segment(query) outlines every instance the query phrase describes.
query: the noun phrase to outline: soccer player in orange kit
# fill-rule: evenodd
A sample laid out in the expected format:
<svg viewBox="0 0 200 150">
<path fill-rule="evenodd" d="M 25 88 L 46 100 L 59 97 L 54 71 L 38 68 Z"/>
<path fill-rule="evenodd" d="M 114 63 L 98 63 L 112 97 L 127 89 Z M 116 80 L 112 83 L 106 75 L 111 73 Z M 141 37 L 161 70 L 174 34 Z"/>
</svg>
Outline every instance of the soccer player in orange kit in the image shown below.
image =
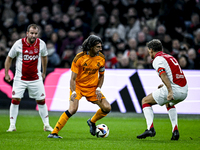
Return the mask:
<svg viewBox="0 0 200 150">
<path fill-rule="evenodd" d="M 74 59 L 72 63 L 71 70 L 72 71 L 70 83 L 70 102 L 69 109 L 64 112 L 60 117 L 53 131 L 48 136 L 48 138 L 63 138 L 57 134 L 64 126 L 70 117 L 75 114 L 78 109 L 79 101 L 83 96 L 90 102 L 94 104 L 97 104 L 100 108 L 94 115 L 93 117 L 87 120 L 87 123 L 90 128 L 90 132 L 94 137 L 96 133 L 96 127 L 95 123 L 99 120 L 104 117 L 110 112 L 111 108 L 111 106 L 102 93 L 101 90 L 104 81 L 105 63 L 105 59 L 104 55 L 100 52 L 102 49 L 102 41 L 100 37 L 94 35 L 90 35 L 83 43 L 82 45 L 82 49 L 83 51 L 77 54 Z"/>
</svg>

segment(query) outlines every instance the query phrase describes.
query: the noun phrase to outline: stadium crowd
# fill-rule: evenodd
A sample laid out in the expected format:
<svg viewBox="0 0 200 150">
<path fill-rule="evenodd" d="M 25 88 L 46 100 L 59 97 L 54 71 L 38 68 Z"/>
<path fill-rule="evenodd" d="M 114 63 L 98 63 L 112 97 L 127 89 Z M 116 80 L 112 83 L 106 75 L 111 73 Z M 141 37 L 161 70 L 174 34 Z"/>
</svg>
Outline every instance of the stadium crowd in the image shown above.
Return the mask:
<svg viewBox="0 0 200 150">
<path fill-rule="evenodd" d="M 33 23 L 39 25 L 41 31 L 39 37 L 46 42 L 48 51 L 48 59 L 49 57 L 48 67 L 51 68 L 59 67 L 64 68 L 70 68 L 74 56 L 81 50 L 80 47 L 82 43 L 90 34 L 94 34 L 100 36 L 104 42 L 103 50 L 106 60 L 106 68 L 132 68 L 137 69 L 141 68 L 148 69 L 152 69 L 151 60 L 146 47 L 147 42 L 154 38 L 161 40 L 165 52 L 174 56 L 178 61 L 183 69 L 200 69 L 200 4 L 199 0 L 51 0 L 47 1 L 39 0 L 2 0 L 0 4 L 0 69 L 4 67 L 4 62 L 8 52 L 15 41 L 26 36 L 26 30 L 28 25 Z"/>
</svg>

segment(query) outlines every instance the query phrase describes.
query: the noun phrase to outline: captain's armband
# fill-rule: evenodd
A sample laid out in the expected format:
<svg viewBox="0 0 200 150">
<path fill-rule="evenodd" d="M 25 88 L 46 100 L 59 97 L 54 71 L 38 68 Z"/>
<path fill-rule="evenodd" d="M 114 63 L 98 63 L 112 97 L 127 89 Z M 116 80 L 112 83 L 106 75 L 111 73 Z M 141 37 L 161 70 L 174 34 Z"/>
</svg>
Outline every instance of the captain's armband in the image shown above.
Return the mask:
<svg viewBox="0 0 200 150">
<path fill-rule="evenodd" d="M 166 72 L 165 69 L 166 68 L 160 68 L 162 67 L 158 68 L 157 73 L 158 71 L 159 76 L 161 76 L 161 74 Z"/>
</svg>

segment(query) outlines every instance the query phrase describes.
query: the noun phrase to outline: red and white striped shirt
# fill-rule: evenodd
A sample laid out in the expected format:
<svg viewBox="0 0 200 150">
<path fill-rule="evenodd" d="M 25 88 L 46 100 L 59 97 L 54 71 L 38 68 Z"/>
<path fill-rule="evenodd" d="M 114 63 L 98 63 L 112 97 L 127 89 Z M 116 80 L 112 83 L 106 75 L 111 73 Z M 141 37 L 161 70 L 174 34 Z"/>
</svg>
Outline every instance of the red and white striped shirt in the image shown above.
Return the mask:
<svg viewBox="0 0 200 150">
<path fill-rule="evenodd" d="M 154 59 L 153 62 L 153 66 L 154 68 L 157 72 L 159 76 L 163 73 L 163 71 L 164 69 L 172 85 L 178 85 L 182 87 L 184 87 L 187 83 L 187 81 L 183 72 L 177 60 L 172 56 L 162 52 L 162 51 L 156 54 Z"/>
<path fill-rule="evenodd" d="M 35 80 L 42 79 L 41 72 L 41 56 L 47 56 L 48 54 L 45 42 L 38 38 L 36 40 L 33 44 L 29 44 L 26 40 L 26 38 L 23 38 L 16 41 L 9 52 L 8 56 L 12 58 L 15 58 L 16 56 L 16 70 L 14 79 L 17 80 L 22 80 L 31 81 Z"/>
</svg>

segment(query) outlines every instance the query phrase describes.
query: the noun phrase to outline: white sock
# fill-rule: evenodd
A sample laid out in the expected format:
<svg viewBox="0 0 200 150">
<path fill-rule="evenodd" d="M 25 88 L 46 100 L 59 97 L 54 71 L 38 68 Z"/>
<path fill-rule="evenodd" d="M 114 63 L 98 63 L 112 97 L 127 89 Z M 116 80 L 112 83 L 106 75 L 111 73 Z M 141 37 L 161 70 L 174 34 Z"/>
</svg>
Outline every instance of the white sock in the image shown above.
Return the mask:
<svg viewBox="0 0 200 150">
<path fill-rule="evenodd" d="M 11 103 L 10 108 L 10 125 L 15 125 L 16 124 L 17 116 L 18 116 L 19 104 L 15 104 Z"/>
<path fill-rule="evenodd" d="M 153 120 L 154 116 L 152 107 L 144 107 L 143 110 L 144 115 L 146 119 L 147 127 L 148 131 L 149 130 L 153 123 Z"/>
<path fill-rule="evenodd" d="M 48 125 L 49 125 L 49 121 L 48 112 L 46 104 L 42 105 L 38 104 L 39 112 L 41 118 L 45 126 Z"/>
<path fill-rule="evenodd" d="M 173 132 L 175 127 L 178 127 L 177 120 L 177 115 L 176 108 L 172 108 L 168 110 L 168 114 L 172 125 L 172 132 Z"/>
</svg>

